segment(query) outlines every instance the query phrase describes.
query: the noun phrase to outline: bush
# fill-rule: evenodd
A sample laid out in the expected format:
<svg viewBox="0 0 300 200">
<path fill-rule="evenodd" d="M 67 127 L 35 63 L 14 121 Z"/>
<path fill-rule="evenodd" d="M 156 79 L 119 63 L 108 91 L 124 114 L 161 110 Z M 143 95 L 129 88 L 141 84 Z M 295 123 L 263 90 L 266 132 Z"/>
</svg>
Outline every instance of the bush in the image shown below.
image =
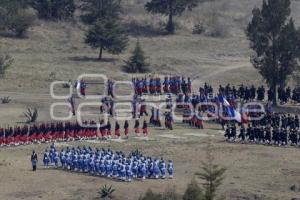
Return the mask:
<svg viewBox="0 0 300 200">
<path fill-rule="evenodd" d="M 188 186 L 183 196 L 183 200 L 201 200 L 203 199 L 203 195 L 202 190 L 198 184 L 194 178 Z"/>
<path fill-rule="evenodd" d="M 226 37 L 228 35 L 229 29 L 227 25 L 218 18 L 217 18 L 212 22 L 214 23 L 210 24 L 206 32 L 206 35 L 212 37 Z"/>
<path fill-rule="evenodd" d="M 36 18 L 34 11 L 31 9 L 20 9 L 13 15 L 12 15 L 8 22 L 7 27 L 9 30 L 15 33 L 17 37 L 23 37 L 26 33 L 28 29 L 32 26 Z"/>
<path fill-rule="evenodd" d="M 171 187 L 173 188 L 167 188 L 163 194 L 155 193 L 150 189 L 142 196 L 138 199 L 140 200 L 181 200 L 180 195 L 177 194 L 175 188 L 176 187 Z"/>
<path fill-rule="evenodd" d="M 1 7 L 0 8 L 0 30 L 5 31 L 10 31 L 16 35 L 18 37 L 23 37 L 27 31 L 33 24 L 36 18 L 35 12 L 31 9 L 24 8 L 20 7 L 8 6 L 7 7 L 3 6 Z"/>
<path fill-rule="evenodd" d="M 150 189 L 145 193 L 146 194 L 138 199 L 141 200 L 162 200 L 162 195 L 160 194 L 155 193 Z"/>
<path fill-rule="evenodd" d="M 7 97 L 4 97 L 0 99 L 2 104 L 7 104 L 11 102 L 11 100 L 9 96 L 5 96 Z"/>
<path fill-rule="evenodd" d="M 33 0 L 32 5 L 33 8 L 37 10 L 39 18 L 47 20 L 64 20 L 72 18 L 76 9 L 75 3 L 74 0 Z"/>
<path fill-rule="evenodd" d="M 180 200 L 180 195 L 176 193 L 176 191 L 175 187 L 171 187 L 173 188 L 167 188 L 164 193 L 162 197 L 162 200 Z"/>
<path fill-rule="evenodd" d="M 193 31 L 193 34 L 201 34 L 205 32 L 206 30 L 206 29 L 203 23 L 202 22 L 198 22 L 200 23 L 195 24 Z"/>
<path fill-rule="evenodd" d="M 24 112 L 24 116 L 25 116 L 27 120 L 26 119 L 26 123 L 33 123 L 37 120 L 38 114 L 38 109 L 36 108 L 27 108 L 27 110 L 28 111 Z"/>
<path fill-rule="evenodd" d="M 9 55 L 1 55 L 0 53 L 0 77 L 3 77 L 5 74 L 6 69 L 12 64 L 13 60 Z"/>
<path fill-rule="evenodd" d="M 113 194 L 115 191 L 115 189 L 111 186 L 107 187 L 109 186 L 105 185 L 104 186 L 103 185 L 98 193 L 100 194 L 100 198 L 105 199 L 111 199 L 113 198 Z"/>
</svg>

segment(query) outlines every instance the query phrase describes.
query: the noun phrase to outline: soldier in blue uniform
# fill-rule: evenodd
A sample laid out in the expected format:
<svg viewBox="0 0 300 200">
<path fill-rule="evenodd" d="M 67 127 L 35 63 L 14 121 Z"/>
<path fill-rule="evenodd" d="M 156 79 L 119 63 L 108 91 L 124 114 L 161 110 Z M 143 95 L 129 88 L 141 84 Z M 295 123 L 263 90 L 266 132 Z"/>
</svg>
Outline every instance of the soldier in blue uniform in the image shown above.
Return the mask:
<svg viewBox="0 0 300 200">
<path fill-rule="evenodd" d="M 43 163 L 45 168 L 49 168 L 49 161 L 50 163 L 49 153 L 47 149 L 46 149 L 44 153 L 43 159 Z"/>
<path fill-rule="evenodd" d="M 166 178 L 166 164 L 164 160 L 162 159 L 161 158 L 160 167 L 161 178 L 164 179 Z"/>
<path fill-rule="evenodd" d="M 142 154 L 132 153 L 127 158 L 123 152 L 113 152 L 109 149 L 105 150 L 106 149 L 96 149 L 95 151 L 90 147 L 84 147 L 82 148 L 78 147 L 77 149 L 73 148 L 62 149 L 60 153 L 54 150 L 54 163 L 56 163 L 56 159 L 60 160 L 61 168 L 66 169 L 70 171 L 77 171 L 94 175 L 100 175 L 104 177 L 111 178 L 117 178 L 120 180 L 130 182 L 134 179 L 141 178 L 143 181 L 147 178 L 153 178 L 157 179 L 160 178 L 165 179 L 167 170 L 171 178 L 173 175 L 173 164 L 169 162 L 168 169 L 163 159 L 159 160 L 154 159 L 150 157 L 144 157 Z M 59 164 L 54 164 L 57 166 Z"/>
<path fill-rule="evenodd" d="M 36 155 L 35 151 L 33 151 L 31 156 L 32 170 L 32 171 L 36 171 L 37 167 L 38 160 L 37 153 Z"/>
<path fill-rule="evenodd" d="M 173 163 L 170 159 L 168 165 L 168 170 L 169 178 L 173 178 L 174 172 L 174 170 Z"/>
</svg>

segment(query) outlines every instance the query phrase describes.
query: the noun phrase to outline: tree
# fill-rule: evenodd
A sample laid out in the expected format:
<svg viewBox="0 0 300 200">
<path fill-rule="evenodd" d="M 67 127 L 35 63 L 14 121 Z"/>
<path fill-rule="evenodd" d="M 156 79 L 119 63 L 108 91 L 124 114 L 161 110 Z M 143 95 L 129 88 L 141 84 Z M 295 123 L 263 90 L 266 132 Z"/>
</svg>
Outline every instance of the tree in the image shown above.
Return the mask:
<svg viewBox="0 0 300 200">
<path fill-rule="evenodd" d="M 10 31 L 14 33 L 17 37 L 23 37 L 30 26 L 32 26 L 35 20 L 35 14 L 32 9 L 28 8 L 27 1 L 23 0 L 22 1 L 12 0 L 4 0 L 0 2 L 0 30 L 5 31 Z"/>
<path fill-rule="evenodd" d="M 99 54 L 99 60 L 103 59 L 102 58 L 103 50 L 105 50 L 112 54 L 118 54 L 122 53 L 125 49 L 128 43 L 128 36 L 125 30 L 117 21 L 112 19 L 108 20 L 104 19 L 105 20 L 98 20 L 95 24 L 90 27 L 86 35 L 85 42 L 93 48 L 97 49 L 96 48 L 100 49 Z"/>
<path fill-rule="evenodd" d="M 111 199 L 113 198 L 113 194 L 115 191 L 115 190 L 112 186 L 108 187 L 107 185 L 104 185 L 99 192 L 100 196 L 100 198 L 105 199 Z"/>
<path fill-rule="evenodd" d="M 203 196 L 202 190 L 199 186 L 196 180 L 194 178 L 189 184 L 184 194 L 182 199 L 185 200 L 202 200 Z"/>
<path fill-rule="evenodd" d="M 173 20 L 174 15 L 175 16 L 179 16 L 186 10 L 191 10 L 198 5 L 199 2 L 202 2 L 206 0 L 150 0 L 152 1 L 146 3 L 145 6 L 146 11 L 156 14 L 158 13 L 169 17 L 168 22 L 166 28 L 169 34 L 173 34 L 175 32 L 175 28 Z"/>
<path fill-rule="evenodd" d="M 122 12 L 121 1 L 122 0 L 82 0 L 82 5 L 80 6 L 82 13 L 81 18 L 84 23 L 89 25 L 93 24 L 99 20 L 108 19 L 118 19 L 121 12 Z"/>
<path fill-rule="evenodd" d="M 227 168 L 221 167 L 218 165 L 214 164 L 214 158 L 212 154 L 212 148 L 211 143 L 209 143 L 207 149 L 207 160 L 204 164 L 203 162 L 202 172 L 198 173 L 196 173 L 197 176 L 204 181 L 203 188 L 204 186 L 204 194 L 203 199 L 206 200 L 213 200 L 215 199 L 217 190 L 220 186 L 221 185 L 224 178 L 224 174 Z"/>
<path fill-rule="evenodd" d="M 284 85 L 288 78 L 299 65 L 297 58 L 299 58 L 300 52 L 300 37 L 299 30 L 297 31 L 294 24 L 293 19 L 289 17 L 291 12 L 290 5 L 291 4 L 290 0 L 264 0 L 261 9 L 255 7 L 252 12 L 253 17 L 247 28 L 246 34 L 250 42 L 250 46 L 255 52 L 251 59 L 252 64 L 256 68 L 266 81 L 272 92 L 274 105 L 277 105 L 277 86 L 284 86 Z"/>
<path fill-rule="evenodd" d="M 126 61 L 126 66 L 125 70 L 128 72 L 133 73 L 141 72 L 142 73 L 148 71 L 147 67 L 149 64 L 145 62 L 146 58 L 144 54 L 144 51 L 143 51 L 139 41 L 137 41 L 134 51 L 132 52 L 132 56 L 130 57 L 128 61 Z"/>
<path fill-rule="evenodd" d="M 36 9 L 38 13 L 39 18 L 47 20 L 52 20 L 50 19 L 57 20 L 66 20 L 72 18 L 76 9 L 75 3 L 74 0 L 32 0 L 32 4 L 31 2 L 32 7 Z"/>
</svg>

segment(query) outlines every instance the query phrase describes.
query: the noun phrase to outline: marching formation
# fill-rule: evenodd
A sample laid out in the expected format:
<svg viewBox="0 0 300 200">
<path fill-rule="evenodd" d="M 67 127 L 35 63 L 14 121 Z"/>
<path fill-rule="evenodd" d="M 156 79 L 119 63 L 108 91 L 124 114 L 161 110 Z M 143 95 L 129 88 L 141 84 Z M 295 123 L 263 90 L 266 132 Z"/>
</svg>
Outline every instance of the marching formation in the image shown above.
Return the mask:
<svg viewBox="0 0 300 200">
<path fill-rule="evenodd" d="M 127 157 L 122 151 L 118 152 L 114 152 L 109 149 L 93 149 L 90 147 L 82 147 L 61 149 L 61 151 L 57 151 L 53 143 L 48 152 L 47 148 L 44 153 L 43 160 L 44 167 L 47 168 L 51 166 L 65 170 L 89 174 L 94 176 L 98 176 L 110 178 L 118 180 L 130 182 L 135 179 L 139 179 L 143 180 L 148 179 L 158 179 L 173 178 L 174 170 L 173 162 L 170 159 L 167 164 L 163 158 L 159 159 L 145 156 L 138 151 L 134 151 Z"/>
<path fill-rule="evenodd" d="M 146 78 L 148 77 L 140 78 L 133 78 L 132 80 L 133 86 L 134 84 L 135 93 L 140 96 L 144 94 L 151 94 L 153 95 L 162 94 L 162 90 L 165 93 L 170 93 L 177 94 L 181 92 L 184 93 L 191 93 L 192 87 L 192 82 L 190 77 L 187 78 L 179 76 L 165 76 L 163 80 L 163 82 L 160 77 L 156 77 Z"/>
<path fill-rule="evenodd" d="M 288 115 L 275 113 L 270 113 L 263 117 L 261 120 L 253 121 L 249 124 L 247 128 L 242 124 L 239 131 L 239 135 L 237 135 L 237 128 L 235 123 L 226 126 L 225 133 L 226 140 L 229 142 L 235 142 L 237 138 L 241 143 L 251 143 L 284 146 L 290 145 L 294 146 L 298 146 L 300 139 L 299 119 L 298 115 L 293 116 L 289 114 Z"/>
<path fill-rule="evenodd" d="M 54 123 L 46 124 L 44 123 L 39 126 L 35 125 L 30 126 L 16 127 L 0 128 L 0 146 L 14 146 L 30 144 L 35 143 L 41 143 L 58 142 L 78 140 L 93 139 L 100 139 L 104 140 L 113 138 L 118 139 L 121 137 L 121 125 L 116 120 L 113 131 L 110 121 L 105 124 L 103 120 L 101 120 L 99 129 L 98 129 L 95 121 L 84 122 L 85 126 L 81 126 L 78 122 Z M 149 136 L 148 125 L 146 121 L 145 121 L 140 125 L 138 118 L 135 122 L 134 129 L 132 126 L 132 132 L 135 132 L 135 136 L 141 136 L 142 132 L 145 137 Z M 125 139 L 127 139 L 129 134 L 129 122 L 125 120 L 123 128 Z"/>
</svg>

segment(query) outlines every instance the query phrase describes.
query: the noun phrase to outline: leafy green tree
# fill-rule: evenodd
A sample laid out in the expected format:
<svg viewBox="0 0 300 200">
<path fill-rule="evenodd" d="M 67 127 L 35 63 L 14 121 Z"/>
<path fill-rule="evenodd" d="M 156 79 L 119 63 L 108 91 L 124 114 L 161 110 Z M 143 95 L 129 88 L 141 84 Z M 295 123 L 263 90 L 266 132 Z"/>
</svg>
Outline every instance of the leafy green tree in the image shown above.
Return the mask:
<svg viewBox="0 0 300 200">
<path fill-rule="evenodd" d="M 202 190 L 195 179 L 194 179 L 190 182 L 192 183 L 189 183 L 187 188 L 184 194 L 182 199 L 185 200 L 201 200 L 203 199 L 203 195 Z"/>
<path fill-rule="evenodd" d="M 191 10 L 198 5 L 199 2 L 202 2 L 206 0 L 150 0 L 152 1 L 146 3 L 145 6 L 146 11 L 156 14 L 161 14 L 169 17 L 166 29 L 168 33 L 172 34 L 175 32 L 175 28 L 173 20 L 174 15 L 175 16 L 179 16 L 186 10 Z"/>
<path fill-rule="evenodd" d="M 141 72 L 142 73 L 148 71 L 148 68 L 146 68 L 150 65 L 147 63 L 146 62 L 146 58 L 143 51 L 139 41 L 137 41 L 134 51 L 132 52 L 132 56 L 130 57 L 128 61 L 126 61 L 126 66 L 125 70 L 128 72 L 133 73 Z"/>
<path fill-rule="evenodd" d="M 38 14 L 39 18 L 47 20 L 66 20 L 72 18 L 76 9 L 76 6 L 74 0 L 32 0 L 31 4 L 33 8 L 35 8 L 38 12 Z"/>
<path fill-rule="evenodd" d="M 99 192 L 100 196 L 100 198 L 105 199 L 111 199 L 113 198 L 113 194 L 115 191 L 115 189 L 111 186 L 107 187 L 109 186 L 106 185 L 102 186 L 102 187 Z"/>
<path fill-rule="evenodd" d="M 108 19 L 118 19 L 120 14 L 122 11 L 121 0 L 82 0 L 82 3 L 80 7 L 82 12 L 81 18 L 84 23 L 89 25 L 93 24 L 99 20 Z"/>
<path fill-rule="evenodd" d="M 266 81 L 269 86 L 273 96 L 273 104 L 277 104 L 277 86 L 283 86 L 289 77 L 299 65 L 298 60 L 300 53 L 300 36 L 299 31 L 295 27 L 293 19 L 290 16 L 291 10 L 290 6 L 291 4 L 290 0 L 263 0 L 262 8 L 254 8 L 252 12 L 253 17 L 247 28 L 246 34 L 250 42 L 250 46 L 255 52 L 251 59 L 252 64 L 256 68 Z"/>
<path fill-rule="evenodd" d="M 128 36 L 124 28 L 115 20 L 100 20 L 90 27 L 86 35 L 85 42 L 93 48 L 98 49 L 100 49 L 99 54 L 99 60 L 103 59 L 102 58 L 103 50 L 107 51 L 112 54 L 119 54 L 123 52 L 125 50 L 128 43 Z"/>
<path fill-rule="evenodd" d="M 196 173 L 196 174 L 200 179 L 204 181 L 203 188 L 204 189 L 203 200 L 213 200 L 216 198 L 216 194 L 217 190 L 221 185 L 224 178 L 224 174 L 227 168 L 221 167 L 218 165 L 214 164 L 214 158 L 212 154 L 212 146 L 209 142 L 207 149 L 207 161 L 202 163 L 203 167 L 202 168 L 202 172 Z"/>
</svg>

